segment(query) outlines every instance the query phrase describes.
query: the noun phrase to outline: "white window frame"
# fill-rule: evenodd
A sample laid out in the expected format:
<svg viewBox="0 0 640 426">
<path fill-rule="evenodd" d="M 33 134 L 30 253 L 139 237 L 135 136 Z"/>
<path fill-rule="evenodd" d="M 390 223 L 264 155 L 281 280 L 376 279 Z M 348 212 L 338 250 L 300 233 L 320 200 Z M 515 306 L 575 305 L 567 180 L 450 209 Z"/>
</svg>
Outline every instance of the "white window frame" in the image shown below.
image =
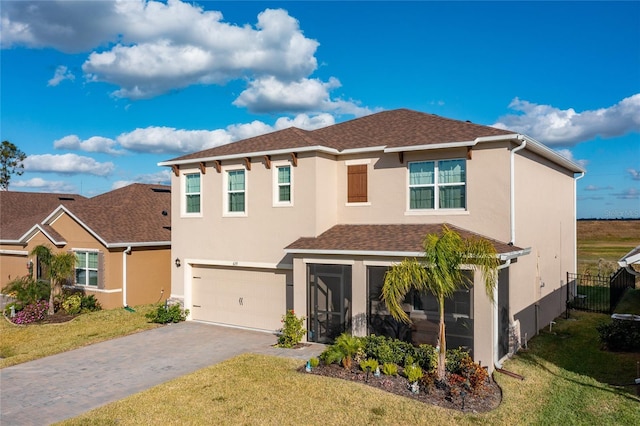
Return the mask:
<svg viewBox="0 0 640 426">
<path fill-rule="evenodd" d="M 99 250 L 93 249 L 74 248 L 72 251 L 77 258 L 80 254 L 84 254 L 87 267 L 83 268 L 78 268 L 78 264 L 75 265 L 74 270 L 74 285 L 83 287 L 84 288 L 98 288 L 100 284 L 100 263 Z M 96 268 L 88 268 L 88 253 L 95 253 L 97 257 L 97 261 L 98 263 Z M 81 283 L 77 282 L 77 269 L 83 269 L 86 273 L 86 283 Z M 88 283 L 89 277 L 89 272 L 94 270 L 96 271 L 96 285 L 92 285 Z"/>
<path fill-rule="evenodd" d="M 180 179 L 181 191 L 181 217 L 202 217 L 203 211 L 203 177 L 201 171 L 191 170 L 187 170 L 183 172 L 181 171 Z M 188 193 L 186 185 L 187 179 L 187 175 L 198 175 L 200 182 L 200 191 L 197 193 Z M 200 204 L 198 212 L 187 212 L 187 197 L 190 195 L 200 195 Z"/>
<path fill-rule="evenodd" d="M 280 162 L 272 162 L 272 178 L 273 186 L 272 190 L 273 196 L 273 207 L 292 207 L 294 204 L 294 167 L 292 167 L 291 163 L 287 161 L 282 161 Z M 290 201 L 281 201 L 279 198 L 279 192 L 280 186 L 286 186 L 279 183 L 278 174 L 278 169 L 286 167 L 289 168 L 289 181 L 288 185 L 290 189 Z"/>
<path fill-rule="evenodd" d="M 420 160 L 409 162 L 407 165 L 407 191 L 406 210 L 408 214 L 414 213 L 433 212 L 437 211 L 442 212 L 466 212 L 468 209 L 467 176 L 468 176 L 466 159 L 462 158 L 449 158 L 451 159 L 428 160 Z M 464 162 L 464 168 L 465 178 L 463 182 L 445 183 L 439 183 L 439 166 L 440 162 L 451 161 L 455 160 Z M 461 208 L 443 208 L 439 207 L 440 203 L 439 190 L 442 187 L 448 187 L 463 186 L 465 191 L 465 207 Z M 411 180 L 410 165 L 416 163 L 429 163 L 429 162 L 434 164 L 434 178 L 432 184 L 415 185 L 411 185 Z M 431 187 L 434 191 L 434 208 L 421 209 L 411 208 L 411 189 L 416 187 Z"/>
<path fill-rule="evenodd" d="M 247 168 L 240 166 L 223 167 L 223 177 L 222 182 L 223 186 L 222 191 L 223 200 L 222 204 L 223 208 L 223 217 L 244 217 L 248 216 L 248 177 Z M 240 212 L 231 212 L 229 209 L 229 188 L 228 190 L 229 172 L 242 171 L 244 174 L 244 211 Z"/>
</svg>

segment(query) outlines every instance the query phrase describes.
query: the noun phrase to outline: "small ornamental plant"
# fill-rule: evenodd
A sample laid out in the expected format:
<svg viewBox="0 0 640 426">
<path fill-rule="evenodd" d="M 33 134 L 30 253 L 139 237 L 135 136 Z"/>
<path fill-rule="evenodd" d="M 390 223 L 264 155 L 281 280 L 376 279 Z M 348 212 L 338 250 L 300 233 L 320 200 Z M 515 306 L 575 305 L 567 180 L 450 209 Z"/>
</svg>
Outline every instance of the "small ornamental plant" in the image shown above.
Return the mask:
<svg viewBox="0 0 640 426">
<path fill-rule="evenodd" d="M 49 306 L 48 302 L 44 300 L 37 301 L 39 302 L 31 304 L 25 306 L 21 311 L 17 312 L 15 317 L 11 318 L 11 321 L 16 324 L 24 325 L 42 321 L 46 319 Z"/>
<path fill-rule="evenodd" d="M 287 313 L 282 318 L 283 327 L 279 330 L 280 334 L 278 340 L 277 346 L 283 348 L 292 348 L 301 342 L 303 337 L 306 332 L 304 326 L 305 316 L 296 317 L 294 310 L 287 310 Z"/>
</svg>

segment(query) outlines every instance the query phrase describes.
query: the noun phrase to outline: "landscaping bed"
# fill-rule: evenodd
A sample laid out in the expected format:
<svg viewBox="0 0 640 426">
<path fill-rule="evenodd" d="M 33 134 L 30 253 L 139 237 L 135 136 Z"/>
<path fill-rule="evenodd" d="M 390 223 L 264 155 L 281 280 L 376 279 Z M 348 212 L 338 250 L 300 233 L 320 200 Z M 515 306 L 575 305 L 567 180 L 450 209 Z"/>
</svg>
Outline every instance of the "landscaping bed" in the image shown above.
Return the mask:
<svg viewBox="0 0 640 426">
<path fill-rule="evenodd" d="M 356 382 L 371 386 L 393 394 L 413 399 L 424 403 L 438 406 L 444 408 L 462 411 L 468 413 L 478 413 L 487 412 L 498 407 L 502 398 L 502 392 L 500 388 L 493 380 L 489 380 L 479 389 L 475 393 L 467 392 L 463 393 L 454 388 L 438 387 L 434 384 L 427 389 L 421 386 L 418 393 L 414 393 L 410 390 L 408 380 L 404 377 L 397 375 L 381 375 L 377 377 L 372 373 L 367 374 L 357 367 L 346 369 L 337 364 L 321 364 L 306 373 L 304 365 L 299 371 L 308 374 L 313 374 Z"/>
</svg>

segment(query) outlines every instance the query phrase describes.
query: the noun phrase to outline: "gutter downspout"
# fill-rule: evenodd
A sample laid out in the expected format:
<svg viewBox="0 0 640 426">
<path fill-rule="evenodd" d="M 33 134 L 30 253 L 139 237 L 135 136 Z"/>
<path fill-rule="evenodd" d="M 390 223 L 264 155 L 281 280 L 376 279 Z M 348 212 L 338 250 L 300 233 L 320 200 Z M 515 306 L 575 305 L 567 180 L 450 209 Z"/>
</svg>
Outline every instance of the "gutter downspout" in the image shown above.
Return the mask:
<svg viewBox="0 0 640 426">
<path fill-rule="evenodd" d="M 518 135 L 516 139 L 521 141 L 521 144 L 517 147 L 513 148 L 510 153 L 510 243 L 515 245 L 515 153 L 525 148 L 527 143 L 526 139 L 522 135 Z"/>
<path fill-rule="evenodd" d="M 129 246 L 123 251 L 122 265 L 123 277 L 122 275 L 123 305 L 126 309 L 127 305 L 127 255 L 131 254 L 132 248 L 133 247 Z"/>
<path fill-rule="evenodd" d="M 498 336 L 499 332 L 498 327 L 499 314 L 498 309 L 498 282 L 496 282 L 493 293 L 494 302 L 493 319 L 493 331 L 494 353 L 494 367 L 498 369 L 502 369 L 502 365 L 499 358 L 499 345 Z M 511 263 L 511 258 L 508 258 L 504 264 L 499 266 L 497 269 L 500 270 L 507 268 Z M 499 282 L 499 276 L 495 279 Z"/>
<path fill-rule="evenodd" d="M 577 181 L 585 176 L 585 172 L 581 172 L 579 176 L 574 177 L 574 192 L 573 196 L 574 206 L 574 245 L 575 243 L 574 250 L 574 269 L 577 273 L 577 219 Z M 567 281 L 567 285 L 569 284 Z"/>
</svg>

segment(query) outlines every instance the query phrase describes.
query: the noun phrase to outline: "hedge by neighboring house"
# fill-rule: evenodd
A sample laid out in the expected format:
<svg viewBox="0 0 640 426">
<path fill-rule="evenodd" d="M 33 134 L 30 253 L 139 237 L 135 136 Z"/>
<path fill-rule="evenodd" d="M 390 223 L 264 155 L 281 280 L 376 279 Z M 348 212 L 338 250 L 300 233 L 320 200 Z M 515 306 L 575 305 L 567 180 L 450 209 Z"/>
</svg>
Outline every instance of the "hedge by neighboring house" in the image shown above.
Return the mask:
<svg viewBox="0 0 640 426">
<path fill-rule="evenodd" d="M 171 224 L 170 187 L 162 185 L 133 184 L 90 198 L 74 194 L 56 194 L 4 191 L 0 192 L 0 287 L 4 287 L 11 279 L 29 274 L 39 278 L 38 261 L 30 255 L 34 247 L 42 244 L 50 246 L 54 252 L 71 251 L 77 255 L 75 275 L 68 285 L 84 290 L 87 295 L 93 294 L 104 308 L 110 308 L 158 302 L 167 298 L 171 293 L 170 271 L 171 267 Z"/>
<path fill-rule="evenodd" d="M 379 298 L 385 270 L 405 257 L 421 257 L 422 238 L 447 224 L 462 234 L 485 237 L 493 243 L 501 263 L 494 304 L 482 288 L 459 291 L 446 303 L 447 346 L 464 346 L 471 350 L 475 359 L 491 367 L 523 340 L 531 337 L 566 308 L 566 272 L 576 270 L 576 178 L 584 169 L 524 134 L 404 109 L 377 113 L 312 131 L 290 128 L 171 159 L 159 164 L 172 168 L 172 272 L 172 297 L 183 301 L 190 319 L 270 331 L 280 328 L 282 316 L 288 308 L 306 317 L 307 341 L 329 342 L 346 329 L 355 335 L 385 334 L 419 343 L 436 343 L 439 310 L 432 295 L 413 295 L 406 302 L 406 310 L 415 324 L 409 330 L 391 320 Z M 475 283 L 482 283 L 482 277 L 469 271 Z"/>
</svg>

